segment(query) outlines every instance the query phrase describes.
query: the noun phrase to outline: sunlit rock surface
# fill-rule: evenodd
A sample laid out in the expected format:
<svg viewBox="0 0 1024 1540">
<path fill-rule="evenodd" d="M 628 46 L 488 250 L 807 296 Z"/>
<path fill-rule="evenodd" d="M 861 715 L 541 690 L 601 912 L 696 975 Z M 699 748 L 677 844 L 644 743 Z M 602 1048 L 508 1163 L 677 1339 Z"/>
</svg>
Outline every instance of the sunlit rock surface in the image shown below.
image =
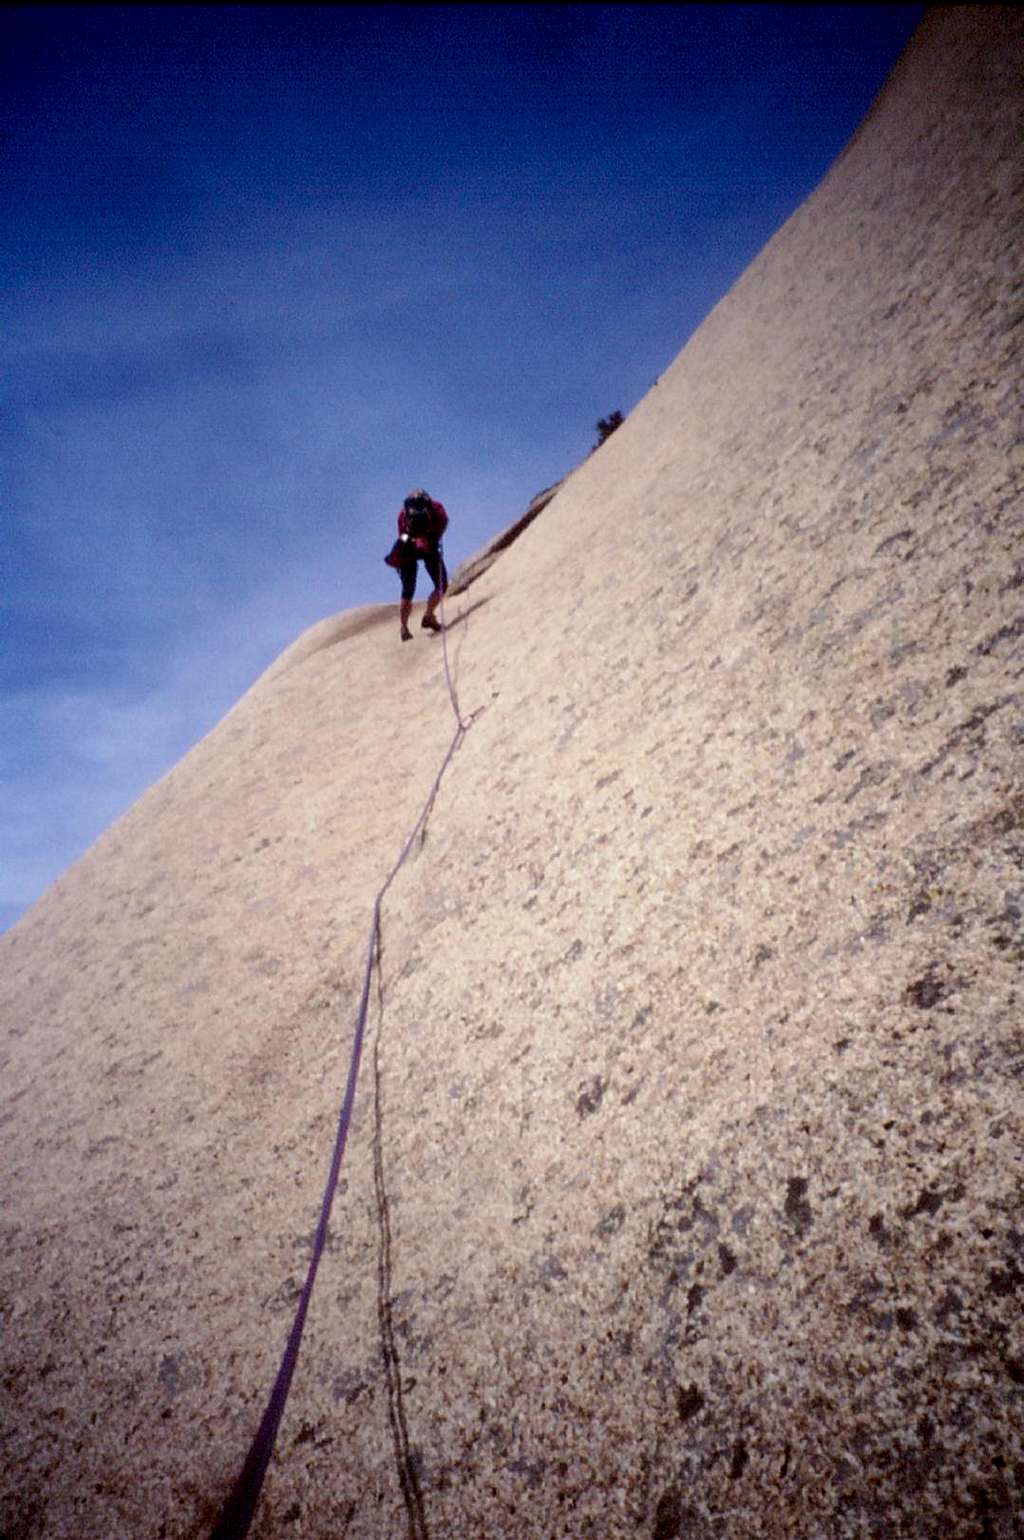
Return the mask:
<svg viewBox="0 0 1024 1540">
<path fill-rule="evenodd" d="M 930 13 L 857 137 L 626 422 L 493 559 L 469 563 L 448 609 L 451 669 L 469 730 L 384 913 L 382 970 L 349 1153 L 294 1386 L 253 1535 L 311 1540 L 381 1537 L 997 1537 L 1021 1533 L 1024 1399 L 1022 1150 L 1024 897 L 1024 549 L 1021 488 L 1021 26 L 1014 12 L 967 7 Z M 413 824 L 453 732 L 438 637 L 400 646 L 395 611 L 377 605 L 317 626 L 1 940 L 3 1183 L 0 1535 L 180 1540 L 207 1532 L 237 1471 L 276 1369 L 306 1264 L 350 1047 L 373 897 Z"/>
</svg>

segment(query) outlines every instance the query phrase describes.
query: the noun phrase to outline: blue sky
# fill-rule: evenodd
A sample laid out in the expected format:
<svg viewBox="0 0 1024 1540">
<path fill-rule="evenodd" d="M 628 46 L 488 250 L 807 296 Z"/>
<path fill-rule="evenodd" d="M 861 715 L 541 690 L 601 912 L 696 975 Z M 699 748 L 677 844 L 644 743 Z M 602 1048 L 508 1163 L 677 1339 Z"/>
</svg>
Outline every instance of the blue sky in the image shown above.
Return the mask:
<svg viewBox="0 0 1024 1540">
<path fill-rule="evenodd" d="M 769 237 L 816 185 L 862 118 L 923 12 L 921 6 L 212 6 L 20 6 L 6 10 L 0 70 L 0 324 L 3 340 L 0 410 L 0 929 L 8 927 L 93 840 L 217 721 L 262 670 L 309 624 L 353 605 L 396 598 L 397 579 L 382 563 L 403 493 L 422 484 L 449 507 L 448 561 L 454 566 L 521 513 L 530 497 L 585 458 L 599 417 L 634 406 Z"/>
</svg>

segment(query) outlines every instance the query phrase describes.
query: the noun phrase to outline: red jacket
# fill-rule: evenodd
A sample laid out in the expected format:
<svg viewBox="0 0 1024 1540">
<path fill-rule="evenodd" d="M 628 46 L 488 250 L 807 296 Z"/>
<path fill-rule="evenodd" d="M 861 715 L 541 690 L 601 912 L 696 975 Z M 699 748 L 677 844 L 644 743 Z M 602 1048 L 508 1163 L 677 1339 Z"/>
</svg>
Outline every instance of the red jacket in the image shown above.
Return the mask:
<svg viewBox="0 0 1024 1540">
<path fill-rule="evenodd" d="M 445 508 L 437 500 L 430 499 L 429 530 L 426 538 L 433 544 L 439 542 L 447 527 L 448 517 Z M 400 535 L 406 535 L 410 533 L 409 516 L 404 504 L 398 514 L 398 531 Z"/>
</svg>

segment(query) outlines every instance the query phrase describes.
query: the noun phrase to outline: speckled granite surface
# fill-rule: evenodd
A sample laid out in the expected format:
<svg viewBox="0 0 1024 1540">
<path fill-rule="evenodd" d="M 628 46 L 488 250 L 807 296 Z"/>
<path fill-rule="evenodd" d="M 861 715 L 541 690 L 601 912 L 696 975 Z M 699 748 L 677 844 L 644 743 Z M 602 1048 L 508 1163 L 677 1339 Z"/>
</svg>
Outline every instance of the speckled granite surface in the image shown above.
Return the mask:
<svg viewBox="0 0 1024 1540">
<path fill-rule="evenodd" d="M 823 184 L 763 252 L 628 421 L 450 606 L 450 649 L 462 707 L 475 718 L 435 804 L 425 840 L 385 904 L 383 978 L 347 1164 L 293 1392 L 253 1535 L 311 1540 L 381 1537 L 919 1537 L 1009 1540 L 1024 1529 L 1024 1116 L 1024 529 L 1021 420 L 1022 32 L 1014 12 L 968 7 L 931 13 L 860 132 Z M 307 1256 L 349 1049 L 372 897 L 412 823 L 451 733 L 437 640 L 399 648 L 394 611 L 375 607 L 322 622 L 1 941 L 3 1186 L 0 1534 L 7 1540 L 202 1536 L 234 1477 L 275 1370 Z"/>
</svg>

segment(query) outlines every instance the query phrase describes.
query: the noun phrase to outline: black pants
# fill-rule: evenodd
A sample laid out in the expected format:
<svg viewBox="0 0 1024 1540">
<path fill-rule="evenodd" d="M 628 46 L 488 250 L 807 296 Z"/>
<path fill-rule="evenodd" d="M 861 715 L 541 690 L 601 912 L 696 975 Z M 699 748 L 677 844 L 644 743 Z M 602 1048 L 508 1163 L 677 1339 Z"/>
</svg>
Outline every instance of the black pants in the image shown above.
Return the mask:
<svg viewBox="0 0 1024 1540">
<path fill-rule="evenodd" d="M 411 602 L 415 593 L 419 561 L 422 561 L 435 589 L 439 589 L 443 593 L 447 590 L 448 580 L 446 569 L 438 547 L 433 547 L 429 552 L 414 557 L 399 569 L 402 585 L 402 599 Z"/>
</svg>

